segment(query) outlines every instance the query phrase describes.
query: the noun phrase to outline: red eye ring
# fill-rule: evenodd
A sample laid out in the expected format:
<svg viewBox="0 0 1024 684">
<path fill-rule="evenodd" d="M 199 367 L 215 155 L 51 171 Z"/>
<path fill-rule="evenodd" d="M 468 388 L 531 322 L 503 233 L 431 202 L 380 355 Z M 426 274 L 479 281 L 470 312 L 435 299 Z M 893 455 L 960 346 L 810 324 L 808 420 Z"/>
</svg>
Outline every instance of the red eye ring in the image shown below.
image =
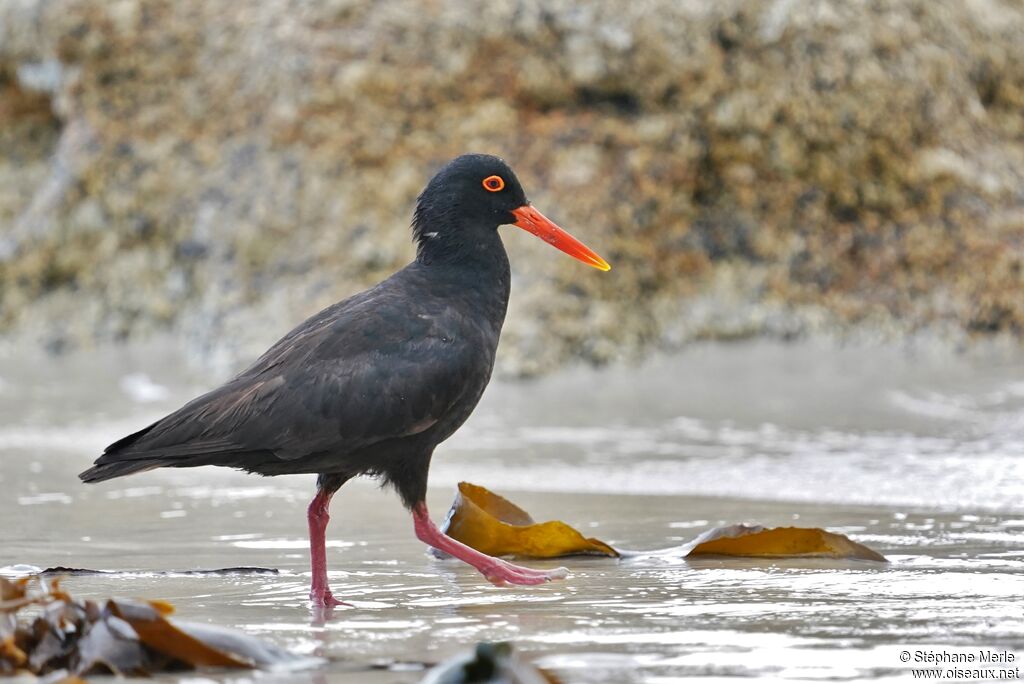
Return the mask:
<svg viewBox="0 0 1024 684">
<path fill-rule="evenodd" d="M 485 189 L 491 192 L 498 192 L 504 189 L 505 183 L 501 177 L 497 175 L 491 175 L 483 180 L 482 184 Z"/>
</svg>

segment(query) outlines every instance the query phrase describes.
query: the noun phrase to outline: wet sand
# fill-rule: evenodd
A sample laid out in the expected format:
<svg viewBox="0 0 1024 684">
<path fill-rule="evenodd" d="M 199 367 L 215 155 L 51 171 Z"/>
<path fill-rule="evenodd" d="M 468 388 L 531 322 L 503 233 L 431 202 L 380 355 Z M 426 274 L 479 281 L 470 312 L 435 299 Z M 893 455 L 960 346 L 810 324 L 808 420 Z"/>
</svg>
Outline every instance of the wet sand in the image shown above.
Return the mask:
<svg viewBox="0 0 1024 684">
<path fill-rule="evenodd" d="M 436 520 L 443 519 L 458 479 L 474 481 L 509 496 L 539 519 L 559 518 L 623 548 L 656 549 L 682 543 L 709 527 L 736 522 L 829 527 L 888 555 L 888 566 L 859 562 L 576 558 L 528 565 L 570 567 L 569 579 L 541 587 L 494 589 L 468 567 L 426 555 L 395 495 L 363 480 L 346 485 L 333 503 L 328 552 L 335 593 L 355 605 L 321 617 L 309 612 L 304 510 L 312 489 L 312 477 L 261 478 L 217 469 L 161 470 L 87 488 L 74 477 L 105 443 L 174 407 L 213 380 L 190 375 L 155 349 L 70 357 L 51 364 L 16 355 L 0 360 L 0 517 L 3 521 L 1 563 L 120 570 L 119 574 L 71 577 L 66 586 L 80 597 L 131 596 L 170 599 L 184 619 L 238 627 L 297 651 L 331 659 L 321 670 L 273 676 L 297 681 L 416 682 L 425 663 L 439 661 L 481 640 L 508 640 L 570 682 L 670 682 L 685 677 L 767 676 L 784 679 L 909 678 L 899 651 L 1007 649 L 1024 658 L 1024 367 L 1020 358 L 959 357 L 951 363 L 890 352 L 753 344 L 702 347 L 634 370 L 573 371 L 535 383 L 494 385 L 467 428 L 437 452 L 429 502 Z M 278 575 L 166 575 L 168 570 L 260 565 L 280 570 Z"/>
</svg>

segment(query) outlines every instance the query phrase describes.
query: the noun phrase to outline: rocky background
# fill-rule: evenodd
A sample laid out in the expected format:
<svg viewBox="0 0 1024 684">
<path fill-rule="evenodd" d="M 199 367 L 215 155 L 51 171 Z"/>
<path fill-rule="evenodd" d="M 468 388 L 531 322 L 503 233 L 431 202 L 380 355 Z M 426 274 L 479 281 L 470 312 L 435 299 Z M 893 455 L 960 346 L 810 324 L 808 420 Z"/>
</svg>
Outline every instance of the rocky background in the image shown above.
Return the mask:
<svg viewBox="0 0 1024 684">
<path fill-rule="evenodd" d="M 500 357 L 504 373 L 539 373 L 576 357 L 598 362 L 704 338 L 817 334 L 882 336 L 933 335 L 957 342 L 995 334 L 1020 343 L 1024 322 L 1024 5 L 1014 0 L 653 0 L 453 2 L 321 0 L 3 0 L 0 4 L 0 330 L 14 343 L 43 344 L 54 351 L 171 331 L 201 359 L 230 366 L 255 354 L 307 314 L 387 275 L 413 256 L 408 225 L 415 196 L 438 165 L 464 150 L 497 153 L 512 162 L 535 204 L 614 264 L 608 275 L 583 267 L 521 231 L 504 229 L 514 273 L 513 299 Z"/>
</svg>

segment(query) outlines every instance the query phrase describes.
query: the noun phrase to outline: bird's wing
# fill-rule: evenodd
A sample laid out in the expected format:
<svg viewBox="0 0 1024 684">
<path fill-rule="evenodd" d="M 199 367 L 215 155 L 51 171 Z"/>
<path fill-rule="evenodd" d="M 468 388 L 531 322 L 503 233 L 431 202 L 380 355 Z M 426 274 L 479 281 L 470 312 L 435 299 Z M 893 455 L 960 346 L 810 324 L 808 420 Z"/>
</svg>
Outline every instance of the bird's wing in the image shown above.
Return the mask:
<svg viewBox="0 0 1024 684">
<path fill-rule="evenodd" d="M 279 369 L 278 373 L 237 378 L 226 385 L 196 399 L 150 427 L 108 447 L 105 454 L 120 459 L 185 458 L 224 455 L 229 463 L 232 455 L 260 453 L 286 461 L 322 451 L 351 451 L 383 440 L 413 435 L 427 430 L 441 418 L 460 395 L 465 385 L 459 378 L 465 372 L 456 352 L 447 358 L 435 355 L 427 365 L 407 356 L 364 355 L 341 364 L 322 360 L 296 369 Z"/>
<path fill-rule="evenodd" d="M 282 339 L 255 364 L 228 383 L 196 399 L 160 421 L 109 446 L 97 464 L 128 459 L 167 459 L 224 456 L 224 464 L 234 465 L 230 457 L 256 453 L 288 461 L 321 451 L 350 451 L 387 439 L 414 435 L 432 427 L 460 397 L 478 363 L 475 346 L 451 333 L 432 316 L 409 313 L 408 308 L 380 298 L 366 306 L 354 301 L 333 316 L 318 315 Z"/>
</svg>

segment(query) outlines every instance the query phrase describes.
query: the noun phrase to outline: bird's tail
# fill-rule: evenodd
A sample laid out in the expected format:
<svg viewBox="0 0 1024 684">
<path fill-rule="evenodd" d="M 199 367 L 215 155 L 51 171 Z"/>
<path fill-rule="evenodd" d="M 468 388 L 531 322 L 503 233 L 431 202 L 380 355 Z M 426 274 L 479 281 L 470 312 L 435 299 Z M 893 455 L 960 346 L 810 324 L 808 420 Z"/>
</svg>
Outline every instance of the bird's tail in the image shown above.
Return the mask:
<svg viewBox="0 0 1024 684">
<path fill-rule="evenodd" d="M 107 446 L 103 454 L 95 460 L 93 466 L 79 474 L 79 478 L 86 483 L 94 483 L 162 467 L 180 468 L 213 465 L 238 468 L 252 472 L 262 472 L 258 466 L 269 457 L 273 460 L 273 452 L 242 448 L 225 441 L 190 442 L 187 435 L 178 442 L 168 438 L 166 434 L 157 434 L 154 440 L 154 430 L 160 428 L 166 418 Z"/>
<path fill-rule="evenodd" d="M 79 474 L 79 478 L 85 483 L 94 483 L 149 470 L 171 464 L 169 460 L 154 454 L 125 454 L 128 450 L 153 429 L 158 423 L 154 423 L 109 445 L 101 456 L 95 461 L 93 466 Z"/>
<path fill-rule="evenodd" d="M 138 459 L 140 460 L 114 461 L 97 464 L 79 474 L 79 478 L 85 483 L 94 483 L 149 470 L 171 464 L 167 459 Z"/>
</svg>

